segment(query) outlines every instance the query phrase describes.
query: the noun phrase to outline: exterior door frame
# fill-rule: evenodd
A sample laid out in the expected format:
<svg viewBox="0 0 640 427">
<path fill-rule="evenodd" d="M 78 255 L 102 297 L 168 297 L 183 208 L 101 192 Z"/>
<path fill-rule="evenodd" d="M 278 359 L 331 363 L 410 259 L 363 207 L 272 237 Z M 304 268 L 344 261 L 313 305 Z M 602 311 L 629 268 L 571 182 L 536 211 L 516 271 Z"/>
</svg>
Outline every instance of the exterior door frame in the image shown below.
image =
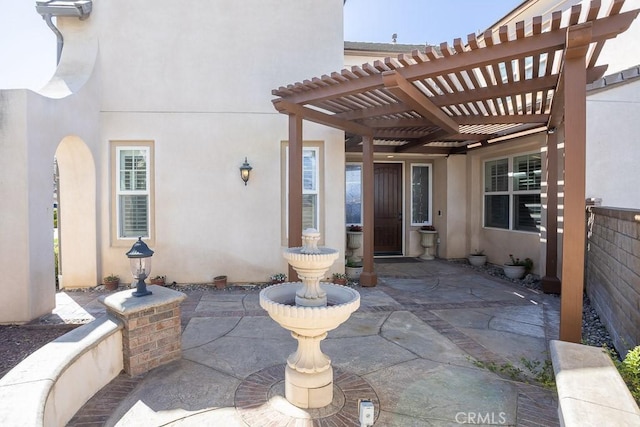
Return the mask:
<svg viewBox="0 0 640 427">
<path fill-rule="evenodd" d="M 396 255 L 375 255 L 374 251 L 374 256 L 382 257 L 387 256 L 404 256 L 406 253 L 406 245 L 405 234 L 407 217 L 406 198 L 406 187 L 405 183 L 406 177 L 406 162 L 402 161 L 384 160 L 376 160 L 373 164 L 400 164 L 400 185 L 401 197 L 400 204 L 402 215 L 400 235 L 400 254 Z M 377 192 L 373 193 L 377 196 Z"/>
</svg>

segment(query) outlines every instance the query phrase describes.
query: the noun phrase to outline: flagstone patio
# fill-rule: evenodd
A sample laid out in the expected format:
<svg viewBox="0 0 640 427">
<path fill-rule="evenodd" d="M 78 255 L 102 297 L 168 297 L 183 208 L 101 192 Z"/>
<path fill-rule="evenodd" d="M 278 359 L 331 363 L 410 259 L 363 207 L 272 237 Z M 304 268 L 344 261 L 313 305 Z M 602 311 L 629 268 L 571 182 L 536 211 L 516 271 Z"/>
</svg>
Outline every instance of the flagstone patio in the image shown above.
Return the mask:
<svg viewBox="0 0 640 427">
<path fill-rule="evenodd" d="M 72 427 L 94 422 L 98 425 L 168 425 L 285 426 L 358 425 L 358 399 L 370 399 L 375 405 L 376 426 L 433 426 L 467 424 L 539 425 L 558 426 L 557 399 L 554 391 L 501 376 L 480 367 L 474 361 L 521 367 L 521 358 L 542 361 L 548 358 L 548 340 L 558 337 L 559 299 L 480 272 L 462 264 L 436 260 L 411 263 L 380 263 L 375 265 L 381 280 L 376 288 L 356 288 L 361 294 L 361 308 L 323 341 L 322 348 L 332 359 L 335 370 L 334 400 L 330 406 L 317 410 L 301 410 L 284 400 L 284 369 L 286 357 L 296 349 L 296 341 L 259 307 L 257 289 L 187 290 L 188 299 L 182 305 L 183 355 L 181 360 L 156 369 L 134 379 L 121 375 L 85 405 L 71 422 Z M 83 306 L 95 307 L 87 294 L 80 294 Z"/>
</svg>

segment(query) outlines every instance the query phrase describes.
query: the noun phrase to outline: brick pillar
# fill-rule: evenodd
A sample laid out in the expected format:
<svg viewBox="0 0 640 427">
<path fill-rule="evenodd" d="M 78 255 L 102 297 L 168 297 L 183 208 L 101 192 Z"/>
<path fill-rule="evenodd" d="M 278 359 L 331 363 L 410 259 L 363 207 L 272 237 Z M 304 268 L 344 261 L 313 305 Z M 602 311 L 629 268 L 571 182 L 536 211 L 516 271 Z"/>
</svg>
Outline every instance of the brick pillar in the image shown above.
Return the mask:
<svg viewBox="0 0 640 427">
<path fill-rule="evenodd" d="M 119 292 L 99 299 L 106 307 L 109 314 L 121 320 L 124 324 L 123 339 L 123 359 L 125 372 L 133 377 L 170 362 L 181 358 L 181 333 L 180 302 L 187 298 L 185 294 L 160 286 L 153 285 L 148 287 L 152 294 L 144 297 L 137 297 L 131 296 L 135 289 Z"/>
</svg>

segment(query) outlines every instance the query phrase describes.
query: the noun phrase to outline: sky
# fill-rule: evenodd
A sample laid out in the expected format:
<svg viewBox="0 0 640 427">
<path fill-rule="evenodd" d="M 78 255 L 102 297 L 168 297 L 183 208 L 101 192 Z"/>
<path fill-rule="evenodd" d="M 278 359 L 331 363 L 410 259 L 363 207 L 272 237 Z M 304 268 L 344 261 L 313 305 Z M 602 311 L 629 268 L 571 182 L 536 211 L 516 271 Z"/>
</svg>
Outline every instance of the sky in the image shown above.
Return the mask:
<svg viewBox="0 0 640 427">
<path fill-rule="evenodd" d="M 459 36 L 465 42 L 467 34 L 484 30 L 519 4 L 522 0 L 347 0 L 344 9 L 344 36 L 347 41 L 382 42 L 392 42 L 392 34 L 397 33 L 397 42 L 404 44 L 438 44 L 445 41 L 450 43 Z M 21 88 L 40 89 L 55 72 L 56 54 L 56 37 L 35 10 L 35 0 L 0 0 L 0 88 Z"/>
</svg>

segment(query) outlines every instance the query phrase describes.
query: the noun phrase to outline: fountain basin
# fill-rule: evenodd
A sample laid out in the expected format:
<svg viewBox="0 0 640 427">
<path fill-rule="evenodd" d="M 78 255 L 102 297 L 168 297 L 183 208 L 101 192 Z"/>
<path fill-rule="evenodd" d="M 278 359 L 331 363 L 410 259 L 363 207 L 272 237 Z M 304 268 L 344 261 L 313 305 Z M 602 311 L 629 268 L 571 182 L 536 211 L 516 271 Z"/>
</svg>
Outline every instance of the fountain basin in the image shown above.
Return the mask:
<svg viewBox="0 0 640 427">
<path fill-rule="evenodd" d="M 360 307 L 360 296 L 358 292 L 348 287 L 326 283 L 320 286 L 326 293 L 328 305 L 323 307 L 312 307 L 296 306 L 294 300 L 297 292 L 304 287 L 298 282 L 273 285 L 260 291 L 260 306 L 267 311 L 270 317 L 284 328 L 303 336 L 318 336 L 336 328 L 349 318 L 351 314 Z"/>
</svg>

